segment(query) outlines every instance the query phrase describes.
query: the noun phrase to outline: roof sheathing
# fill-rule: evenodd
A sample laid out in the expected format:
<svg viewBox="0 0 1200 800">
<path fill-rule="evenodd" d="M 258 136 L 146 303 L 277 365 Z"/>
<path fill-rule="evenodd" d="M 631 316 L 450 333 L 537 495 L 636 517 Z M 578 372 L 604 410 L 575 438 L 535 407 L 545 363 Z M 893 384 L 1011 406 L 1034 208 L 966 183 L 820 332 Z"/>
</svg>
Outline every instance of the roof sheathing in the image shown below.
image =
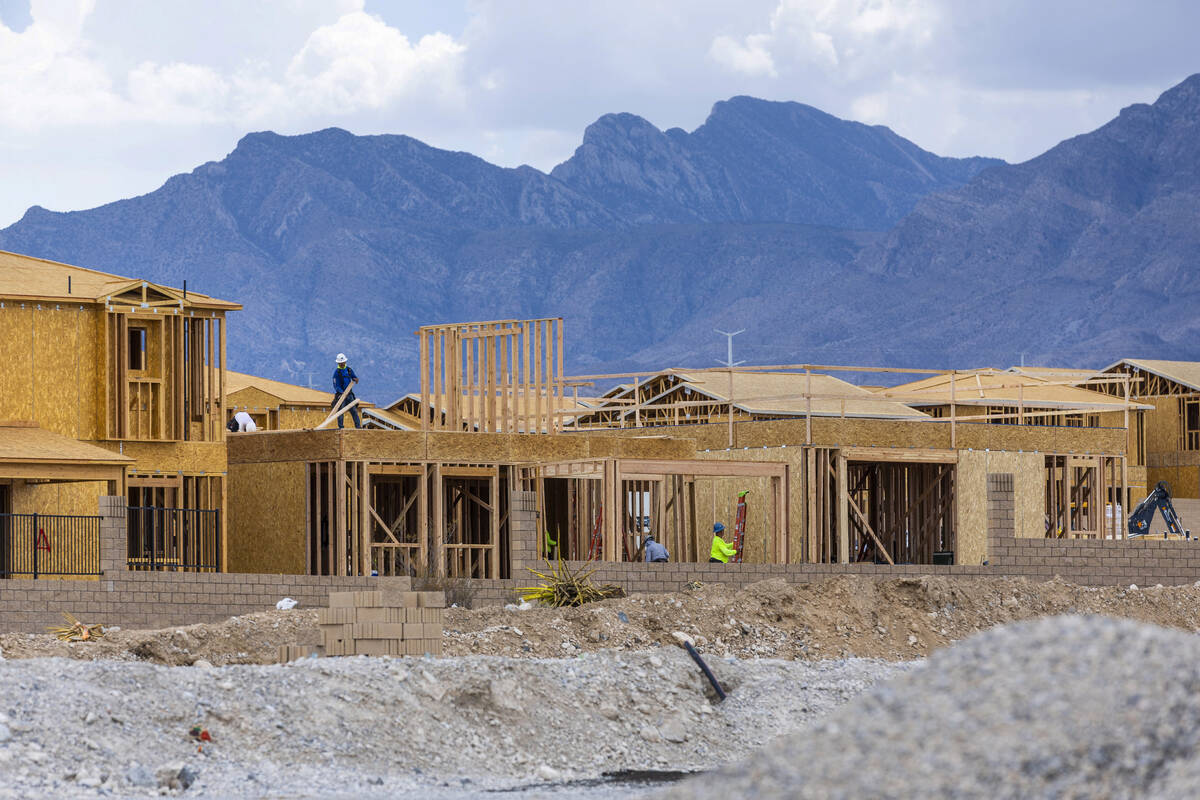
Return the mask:
<svg viewBox="0 0 1200 800">
<path fill-rule="evenodd" d="M 29 302 L 86 303 L 103 303 L 114 294 L 145 285 L 154 289 L 171 298 L 179 298 L 178 306 L 218 310 L 240 310 L 242 305 L 188 290 L 185 300 L 181 289 L 174 288 L 90 269 L 6 251 L 0 251 L 0 298 Z M 118 306 L 128 305 L 119 301 Z"/>
</svg>

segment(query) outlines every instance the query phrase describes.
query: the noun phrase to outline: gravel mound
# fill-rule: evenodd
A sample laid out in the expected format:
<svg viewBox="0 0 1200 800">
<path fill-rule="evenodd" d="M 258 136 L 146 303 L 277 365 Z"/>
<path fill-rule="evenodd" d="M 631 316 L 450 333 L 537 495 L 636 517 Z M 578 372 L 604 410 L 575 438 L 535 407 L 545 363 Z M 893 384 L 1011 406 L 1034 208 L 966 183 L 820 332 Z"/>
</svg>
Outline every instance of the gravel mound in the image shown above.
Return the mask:
<svg viewBox="0 0 1200 800">
<path fill-rule="evenodd" d="M 791 734 L 727 770 L 684 782 L 661 794 L 662 798 L 898 798 L 921 797 L 990 798 L 1196 798 L 1200 778 L 1200 637 L 1143 624 L 1098 617 L 1066 616 L 997 628 L 939 652 L 917 669 L 880 686 L 797 733 Z"/>
<path fill-rule="evenodd" d="M 553 660 L 475 656 L 443 659 L 323 658 L 272 666 L 174 667 L 106 660 L 10 659 L 0 665 L 0 797 L 152 796 L 161 792 L 214 797 L 466 797 L 488 787 L 555 784 L 621 770 L 697 770 L 740 759 L 909 666 L 872 660 L 806 662 L 713 660 L 712 666 L 731 694 L 726 703 L 714 704 L 697 668 L 680 648 L 674 647 L 639 653 L 610 652 Z M 209 730 L 212 742 L 199 742 L 188 734 L 193 725 Z"/>
</svg>

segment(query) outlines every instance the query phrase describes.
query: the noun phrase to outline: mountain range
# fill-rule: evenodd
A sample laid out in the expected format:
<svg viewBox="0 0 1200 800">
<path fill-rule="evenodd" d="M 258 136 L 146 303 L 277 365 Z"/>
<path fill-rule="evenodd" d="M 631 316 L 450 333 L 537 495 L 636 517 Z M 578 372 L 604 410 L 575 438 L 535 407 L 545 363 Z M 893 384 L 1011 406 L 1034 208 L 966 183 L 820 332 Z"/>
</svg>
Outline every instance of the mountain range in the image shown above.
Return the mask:
<svg viewBox="0 0 1200 800">
<path fill-rule="evenodd" d="M 718 103 L 696 131 L 661 130 L 634 114 L 607 114 L 588 127 L 575 154 L 548 174 L 529 167 L 502 168 L 467 153 L 444 151 L 403 135 L 357 136 L 335 128 L 298 136 L 249 133 L 226 158 L 171 178 L 155 192 L 84 211 L 59 213 L 36 207 L 0 233 L 0 248 L 195 289 L 246 305 L 230 322 L 229 360 L 233 368 L 323 388 L 335 353 L 345 351 L 363 379 L 364 395 L 382 403 L 416 387 L 415 328 L 428 323 L 560 315 L 566 319 L 567 372 L 711 365 L 725 348 L 713 329 L 745 328 L 736 355 L 752 363 L 838 363 L 933 367 L 1006 366 L 1012 363 L 1099 365 L 1126 356 L 1200 360 L 1194 275 L 1200 255 L 1200 78 L 1198 74 L 1167 91 L 1152 105 L 1134 105 L 1100 129 L 1068 140 L 1026 163 L 937 157 L 884 127 L 841 120 L 808 106 L 738 97 Z"/>
</svg>

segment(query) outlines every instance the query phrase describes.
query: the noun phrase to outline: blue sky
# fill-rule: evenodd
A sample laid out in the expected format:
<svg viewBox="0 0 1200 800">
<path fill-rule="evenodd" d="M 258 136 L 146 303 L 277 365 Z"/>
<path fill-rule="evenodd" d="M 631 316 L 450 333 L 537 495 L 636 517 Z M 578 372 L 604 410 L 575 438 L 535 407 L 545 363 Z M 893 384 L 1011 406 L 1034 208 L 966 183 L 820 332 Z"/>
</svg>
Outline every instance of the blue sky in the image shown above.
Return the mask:
<svg viewBox="0 0 1200 800">
<path fill-rule="evenodd" d="M 1031 158 L 1064 138 L 1095 128 L 1133 102 L 1152 102 L 1162 91 L 1200 68 L 1193 34 L 1200 22 L 1200 4 L 1170 0 L 1095 3 L 1078 0 L 741 0 L 734 2 L 640 0 L 486 0 L 425 2 L 372 0 L 204 0 L 0 0 L 0 226 L 10 224 L 34 203 L 56 210 L 80 209 L 151 191 L 171 175 L 222 157 L 250 130 L 298 133 L 335 125 L 359 133 L 407 133 L 440 147 L 468 150 L 499 164 L 550 168 L 570 155 L 588 124 L 607 112 L 636 112 L 660 127 L 700 125 L 714 102 L 736 94 L 805 102 L 842 117 L 887 126 L 942 156 L 991 155 L 1015 161 Z"/>
</svg>

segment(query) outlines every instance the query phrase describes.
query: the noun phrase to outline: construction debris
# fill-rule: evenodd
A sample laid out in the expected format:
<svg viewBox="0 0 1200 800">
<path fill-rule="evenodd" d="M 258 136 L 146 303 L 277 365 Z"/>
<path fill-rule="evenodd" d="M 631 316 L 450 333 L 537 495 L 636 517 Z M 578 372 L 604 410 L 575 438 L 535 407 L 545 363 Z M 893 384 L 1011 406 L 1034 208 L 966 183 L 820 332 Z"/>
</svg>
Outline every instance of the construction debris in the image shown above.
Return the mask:
<svg viewBox="0 0 1200 800">
<path fill-rule="evenodd" d="M 67 620 L 68 624 L 64 626 L 52 626 L 47 629 L 60 640 L 69 642 L 90 641 L 104 637 L 104 628 L 101 624 L 87 625 L 82 623 L 68 612 L 63 612 L 63 617 Z"/>
<path fill-rule="evenodd" d="M 522 600 L 530 602 L 536 601 L 551 607 L 574 607 L 601 600 L 624 597 L 625 593 L 621 587 L 611 584 L 597 587 L 590 579 L 598 567 L 583 566 L 574 571 L 560 558 L 553 567 L 547 561 L 547 568 L 544 572 L 529 568 L 530 572 L 544 581 L 543 586 L 531 587 L 522 587 L 517 590 Z"/>
</svg>

